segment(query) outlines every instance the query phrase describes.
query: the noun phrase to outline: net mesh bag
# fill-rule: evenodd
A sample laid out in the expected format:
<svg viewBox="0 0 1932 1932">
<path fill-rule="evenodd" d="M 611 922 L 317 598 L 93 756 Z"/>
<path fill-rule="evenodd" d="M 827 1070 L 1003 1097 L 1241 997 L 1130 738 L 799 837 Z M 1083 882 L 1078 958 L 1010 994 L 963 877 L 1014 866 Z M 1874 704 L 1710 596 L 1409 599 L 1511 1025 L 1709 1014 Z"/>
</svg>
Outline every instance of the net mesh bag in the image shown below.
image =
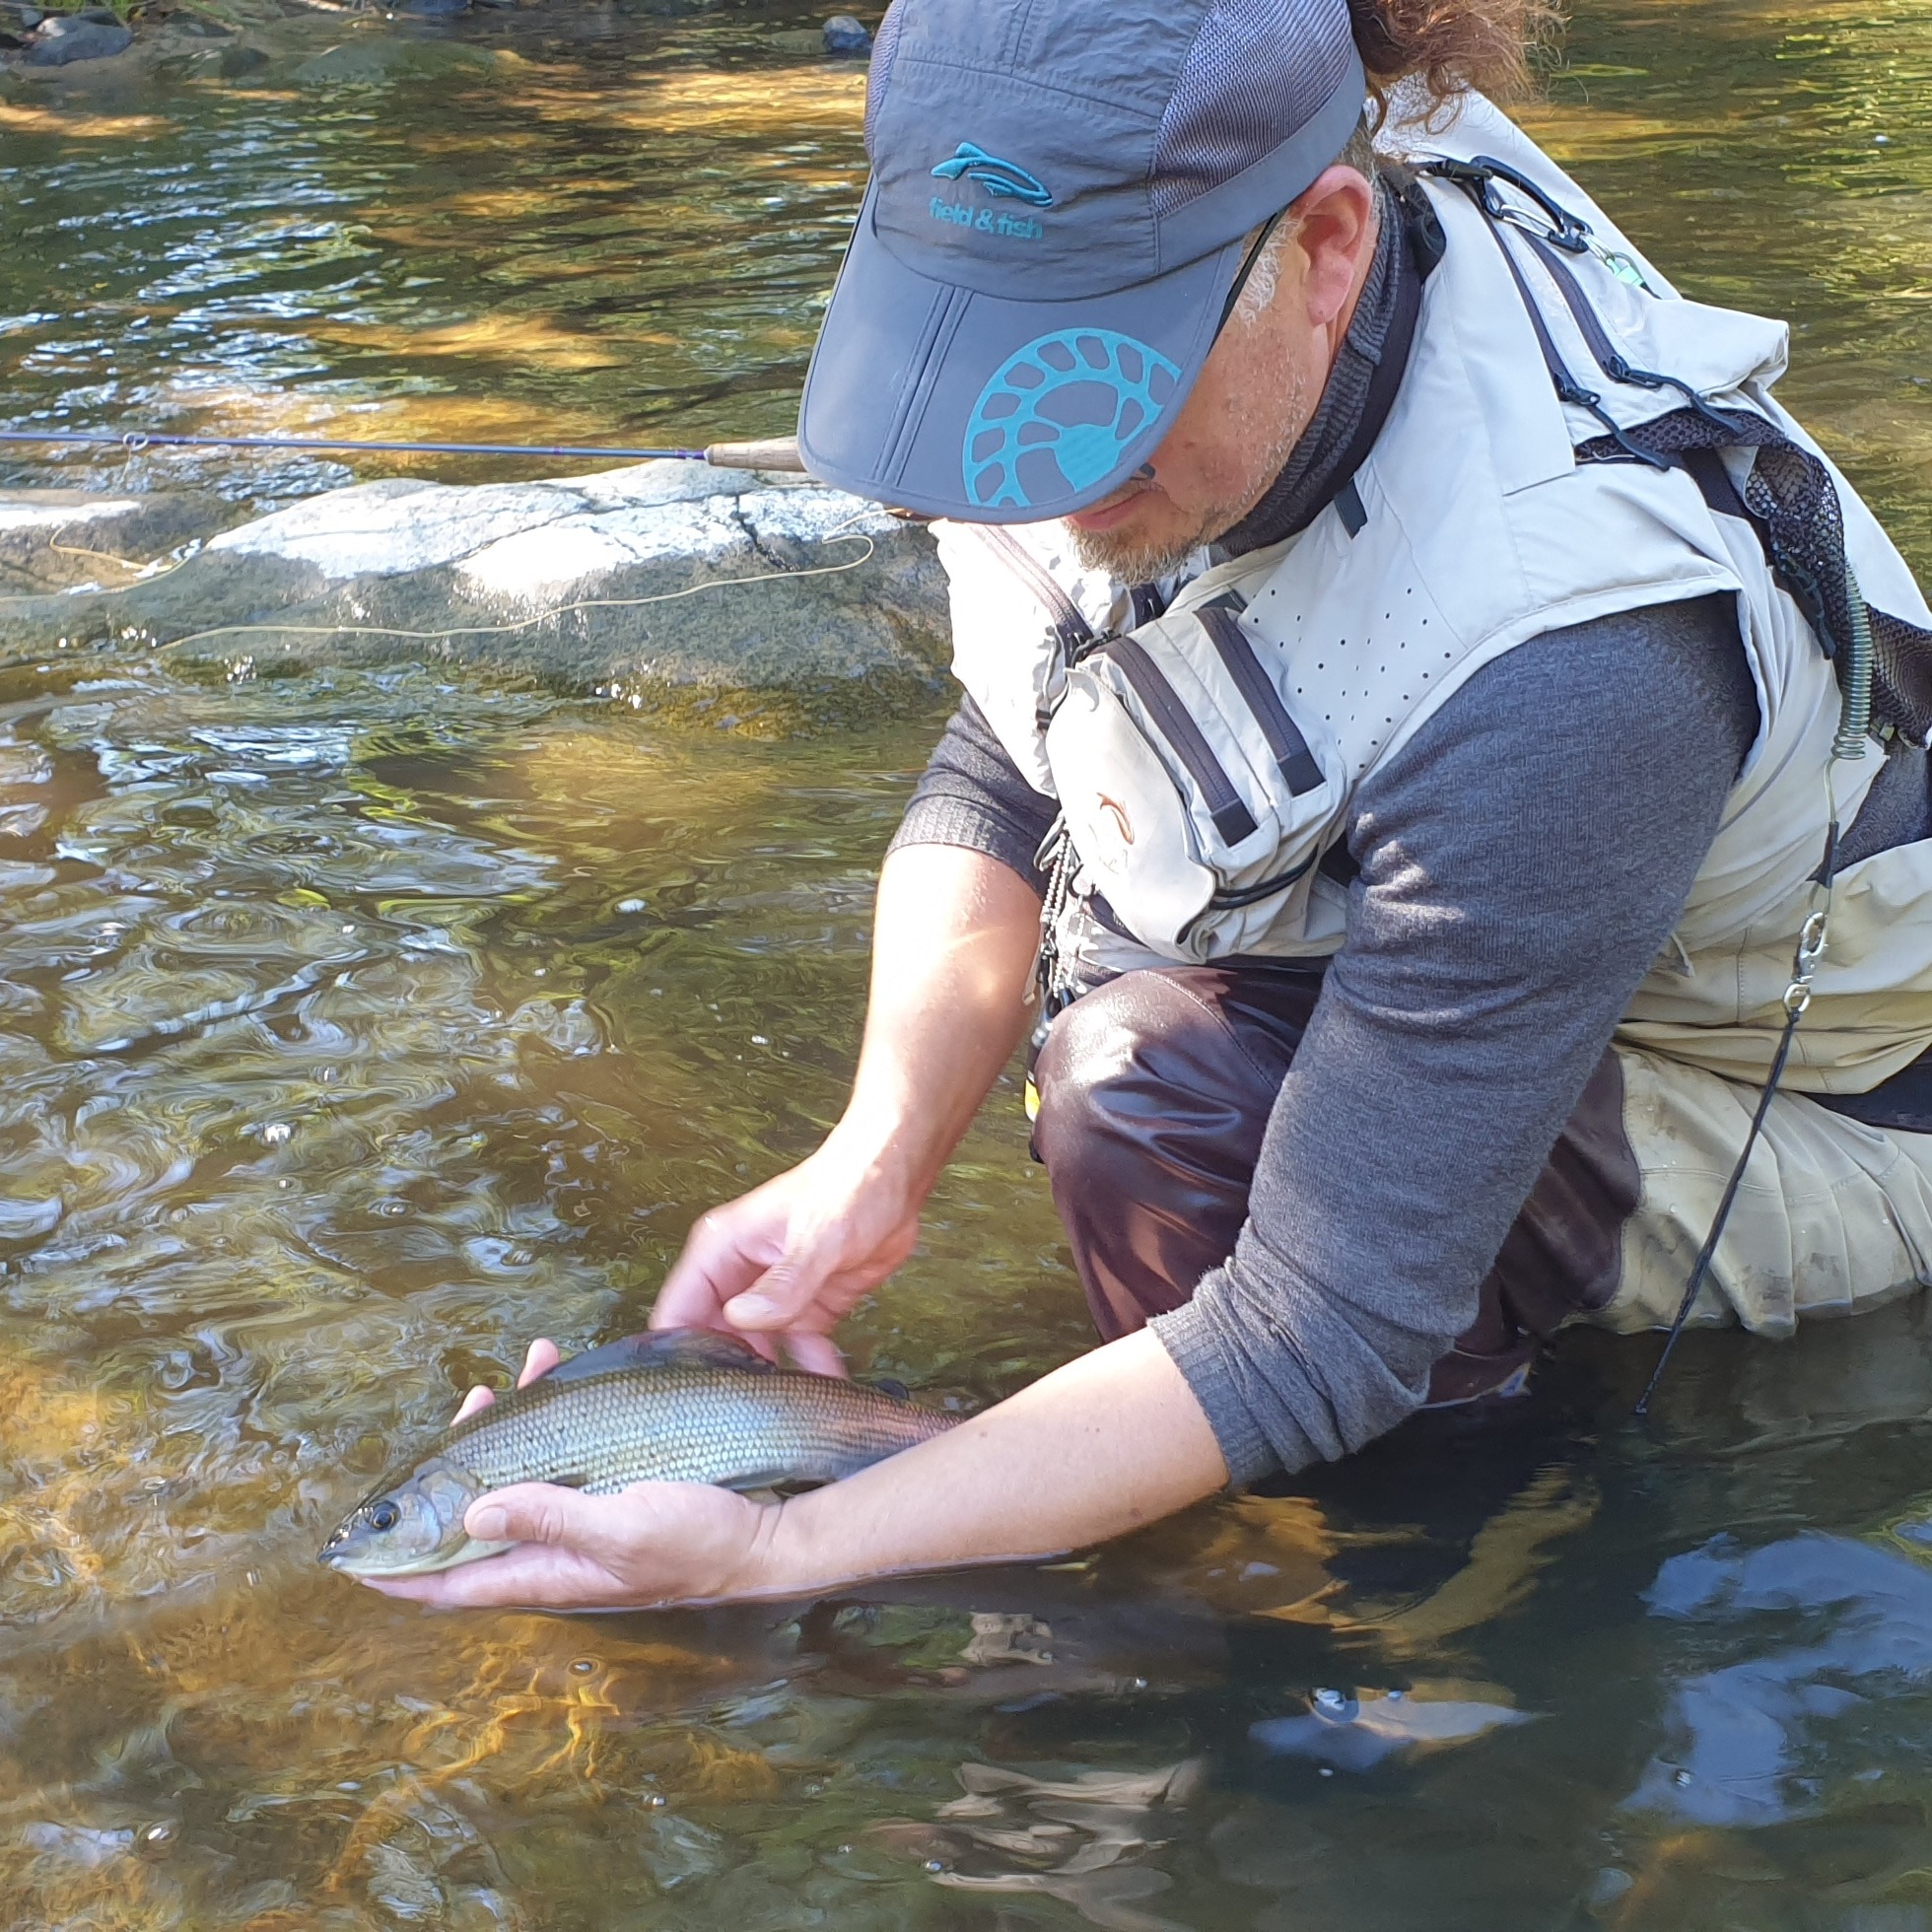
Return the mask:
<svg viewBox="0 0 1932 1932">
<path fill-rule="evenodd" d="M 1842 516 L 1836 489 L 1828 466 L 1771 422 L 1750 411 L 1686 407 L 1624 432 L 1624 442 L 1665 460 L 1681 460 L 1700 452 L 1750 447 L 1757 453 L 1739 494 L 1777 576 L 1814 626 L 1828 656 L 1840 657 L 1852 633 L 1851 596 Z M 1932 735 L 1932 633 L 1873 607 L 1869 612 L 1874 651 L 1873 717 L 1923 746 Z M 1630 460 L 1628 449 L 1608 435 L 1580 446 L 1576 454 L 1583 460 Z"/>
</svg>

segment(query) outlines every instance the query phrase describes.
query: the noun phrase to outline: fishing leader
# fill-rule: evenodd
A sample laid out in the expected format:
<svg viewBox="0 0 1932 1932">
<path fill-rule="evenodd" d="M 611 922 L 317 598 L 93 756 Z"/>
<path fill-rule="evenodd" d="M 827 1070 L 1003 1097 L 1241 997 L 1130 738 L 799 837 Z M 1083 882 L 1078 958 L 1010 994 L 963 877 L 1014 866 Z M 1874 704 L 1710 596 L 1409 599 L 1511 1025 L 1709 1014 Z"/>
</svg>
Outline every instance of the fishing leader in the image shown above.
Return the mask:
<svg viewBox="0 0 1932 1932">
<path fill-rule="evenodd" d="M 1355 1450 L 1420 1407 L 1506 1395 L 1563 1322 L 1733 1321 L 1770 1337 L 1932 1279 L 1932 614 L 1868 510 L 1769 392 L 1787 348 L 1782 325 L 1683 300 L 1577 186 L 1485 100 L 1522 79 L 1529 0 L 1411 9 L 1391 0 L 1175 0 L 1154 11 L 1055 0 L 897 0 L 877 36 L 865 119 L 871 177 L 803 396 L 800 447 L 822 479 L 938 519 L 964 698 L 920 785 L 880 874 L 868 1024 L 850 1106 L 818 1152 L 697 1224 L 652 1318 L 780 1339 L 802 1365 L 836 1370 L 835 1323 L 912 1253 L 926 1196 L 1029 1023 L 1035 1134 L 1103 1345 L 941 1438 L 784 1505 L 674 1484 L 604 1498 L 525 1486 L 472 1504 L 470 1534 L 522 1547 L 461 1571 L 385 1586 L 434 1601 L 615 1605 L 802 1592 L 876 1572 L 1052 1552 L 1125 1533 L 1223 1487 Z M 1363 105 L 1398 91 L 1377 149 Z"/>
</svg>

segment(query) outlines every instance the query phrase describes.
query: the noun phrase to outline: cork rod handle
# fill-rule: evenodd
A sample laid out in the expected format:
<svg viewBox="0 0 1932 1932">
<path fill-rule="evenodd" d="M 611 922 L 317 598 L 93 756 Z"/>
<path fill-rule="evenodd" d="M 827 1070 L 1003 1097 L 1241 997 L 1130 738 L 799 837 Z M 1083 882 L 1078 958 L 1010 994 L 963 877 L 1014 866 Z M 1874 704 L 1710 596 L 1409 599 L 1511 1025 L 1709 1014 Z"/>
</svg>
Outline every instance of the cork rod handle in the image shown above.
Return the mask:
<svg viewBox="0 0 1932 1932">
<path fill-rule="evenodd" d="M 721 443 L 708 446 L 705 450 L 705 462 L 714 467 L 807 474 L 795 437 L 760 441 Z"/>
</svg>

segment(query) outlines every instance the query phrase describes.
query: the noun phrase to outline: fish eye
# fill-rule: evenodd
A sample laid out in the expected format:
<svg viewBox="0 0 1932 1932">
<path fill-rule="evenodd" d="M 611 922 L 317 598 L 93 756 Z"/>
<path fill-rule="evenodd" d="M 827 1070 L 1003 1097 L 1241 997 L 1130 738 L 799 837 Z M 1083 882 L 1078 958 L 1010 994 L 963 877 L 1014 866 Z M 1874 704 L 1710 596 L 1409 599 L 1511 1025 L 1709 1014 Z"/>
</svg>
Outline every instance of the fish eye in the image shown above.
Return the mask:
<svg viewBox="0 0 1932 1932">
<path fill-rule="evenodd" d="M 385 1532 L 394 1528 L 400 1519 L 400 1512 L 395 1503 L 385 1498 L 372 1505 L 369 1514 L 369 1521 L 373 1529 L 379 1532 Z"/>
</svg>

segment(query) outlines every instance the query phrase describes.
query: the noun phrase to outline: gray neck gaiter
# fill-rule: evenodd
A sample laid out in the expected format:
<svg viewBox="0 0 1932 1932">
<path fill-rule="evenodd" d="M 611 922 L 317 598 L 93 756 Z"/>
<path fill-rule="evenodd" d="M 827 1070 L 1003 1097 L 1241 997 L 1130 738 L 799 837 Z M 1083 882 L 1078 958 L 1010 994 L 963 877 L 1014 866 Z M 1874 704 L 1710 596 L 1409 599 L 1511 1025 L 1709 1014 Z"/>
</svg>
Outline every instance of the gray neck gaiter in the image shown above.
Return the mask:
<svg viewBox="0 0 1932 1932">
<path fill-rule="evenodd" d="M 1397 309 L 1401 276 L 1416 274 L 1405 242 L 1405 208 L 1386 180 L 1376 183 L 1379 229 L 1375 256 L 1349 326 L 1313 417 L 1278 476 L 1248 516 L 1219 539 L 1214 549 L 1231 557 L 1277 542 L 1306 526 L 1346 479 L 1335 471 L 1356 442 Z"/>
</svg>

